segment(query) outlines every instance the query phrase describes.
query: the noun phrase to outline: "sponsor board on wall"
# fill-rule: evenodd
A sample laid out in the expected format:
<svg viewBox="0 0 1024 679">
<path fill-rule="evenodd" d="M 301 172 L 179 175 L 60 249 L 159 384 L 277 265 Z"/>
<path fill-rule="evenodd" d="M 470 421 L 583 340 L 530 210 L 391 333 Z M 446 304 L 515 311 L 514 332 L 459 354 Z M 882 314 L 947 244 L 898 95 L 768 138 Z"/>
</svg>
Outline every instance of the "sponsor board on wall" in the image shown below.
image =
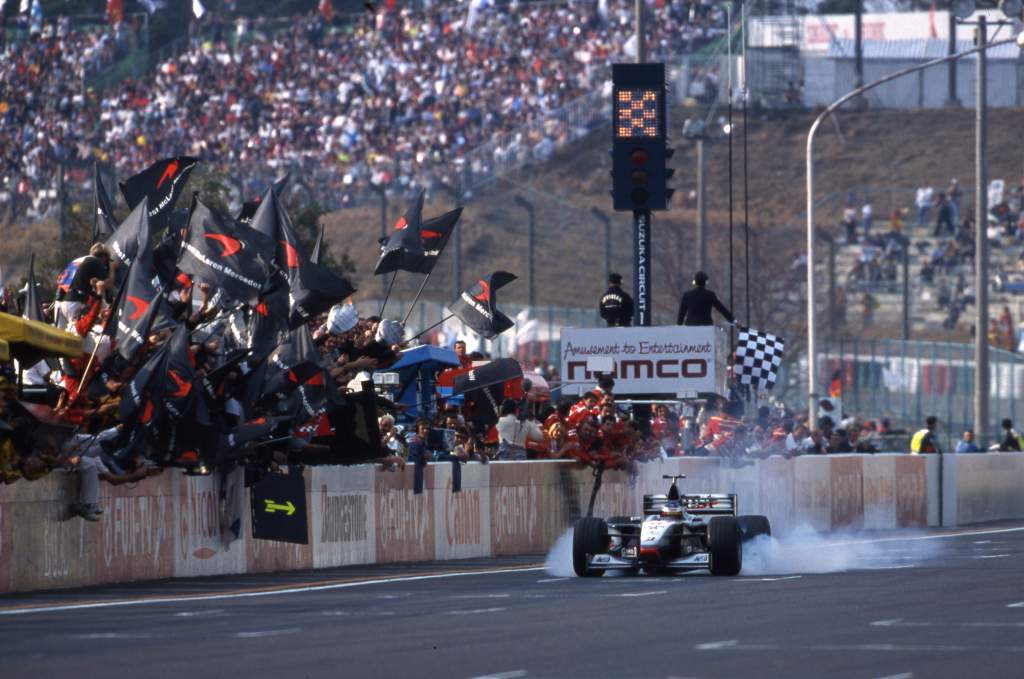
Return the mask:
<svg viewBox="0 0 1024 679">
<path fill-rule="evenodd" d="M 863 461 L 860 456 L 852 455 L 829 456 L 831 487 L 831 529 L 863 527 L 864 510 L 863 491 Z"/>
<path fill-rule="evenodd" d="M 241 517 L 241 506 L 225 515 L 226 509 L 220 496 L 221 479 L 219 475 L 199 476 L 176 474 L 174 479 L 175 493 L 175 556 L 174 571 L 176 576 L 194 576 L 244 572 L 246 568 L 246 556 L 245 541 L 249 536 L 241 532 L 242 526 L 238 526 L 239 534 L 237 539 L 229 540 L 231 535 L 226 516 L 235 515 Z M 242 504 L 244 493 L 236 495 L 238 504 Z M 242 474 L 241 469 L 232 474 Z M 229 477 L 229 483 L 237 480 Z"/>
<path fill-rule="evenodd" d="M 400 472 L 377 472 L 375 477 L 376 543 L 377 560 L 382 563 L 406 561 L 431 560 L 435 559 L 435 517 L 432 496 L 435 491 L 435 481 L 436 465 L 428 465 L 424 472 L 424 491 L 418 495 L 413 493 L 414 468 L 410 465 Z"/>
<path fill-rule="evenodd" d="M 896 521 L 898 527 L 925 527 L 928 523 L 928 481 L 926 473 L 926 460 L 924 456 L 918 455 L 896 455 L 894 459 L 894 469 L 896 504 Z"/>
<path fill-rule="evenodd" d="M 376 558 L 376 511 L 373 494 L 375 473 L 374 466 L 345 467 L 315 467 L 312 472 L 312 502 L 311 506 L 314 568 L 352 564 L 373 563 Z"/>
<path fill-rule="evenodd" d="M 573 517 L 567 516 L 567 507 L 579 508 L 576 493 L 577 484 L 572 477 L 579 472 L 571 470 L 575 466 L 563 463 L 553 464 L 512 463 L 494 463 L 490 464 L 491 542 L 493 555 L 537 554 L 544 553 L 565 530 Z"/>
<path fill-rule="evenodd" d="M 796 510 L 795 499 L 794 465 L 792 460 L 779 457 L 771 457 L 759 462 L 758 467 L 760 475 L 759 487 L 762 513 L 768 517 L 774 533 L 779 534 L 794 527 Z"/>
<path fill-rule="evenodd" d="M 101 502 L 105 510 L 99 523 L 100 535 L 100 548 L 96 554 L 95 578 L 101 582 L 112 582 L 162 578 L 174 576 L 174 497 L 172 491 L 173 474 L 165 473 L 151 479 L 145 484 L 118 486 L 101 485 Z"/>
<path fill-rule="evenodd" d="M 825 456 L 803 456 L 792 459 L 794 466 L 795 512 L 797 526 L 808 526 L 813 529 L 821 531 L 830 530 L 832 513 L 830 459 Z"/>
<path fill-rule="evenodd" d="M 863 472 L 863 528 L 873 530 L 896 528 L 895 460 L 892 455 L 873 455 L 862 458 Z"/>
<path fill-rule="evenodd" d="M 610 359 L 612 363 L 612 374 L 616 381 L 616 395 L 649 394 L 692 395 L 699 393 L 724 393 L 725 366 L 718 353 L 723 344 L 724 331 L 712 326 L 702 327 L 668 326 L 663 327 L 595 328 L 563 328 L 561 334 L 561 374 L 568 385 L 562 387 L 580 393 L 596 384 L 597 365 Z"/>
<path fill-rule="evenodd" d="M 436 559 L 477 557 L 490 555 L 490 485 L 489 465 L 469 464 L 462 467 L 462 490 L 456 494 L 452 492 L 451 465 L 441 465 L 436 468 L 440 487 L 434 495 Z"/>
</svg>

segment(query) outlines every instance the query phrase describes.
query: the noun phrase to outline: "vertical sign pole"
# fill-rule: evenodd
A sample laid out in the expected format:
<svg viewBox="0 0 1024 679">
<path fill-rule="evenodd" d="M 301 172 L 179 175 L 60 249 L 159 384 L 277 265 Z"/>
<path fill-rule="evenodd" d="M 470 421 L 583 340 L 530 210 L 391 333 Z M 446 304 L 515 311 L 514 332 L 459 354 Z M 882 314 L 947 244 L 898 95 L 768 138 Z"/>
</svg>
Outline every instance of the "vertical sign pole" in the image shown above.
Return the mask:
<svg viewBox="0 0 1024 679">
<path fill-rule="evenodd" d="M 635 297 L 634 320 L 634 325 L 644 327 L 652 325 L 651 280 L 652 276 L 650 239 L 651 235 L 651 212 L 647 210 L 634 210 L 634 293 Z"/>
<path fill-rule="evenodd" d="M 989 324 L 988 291 L 989 282 L 987 229 L 988 219 L 987 191 L 988 187 L 986 155 L 987 133 L 987 55 L 984 49 L 976 54 L 975 91 L 976 95 L 975 108 L 976 128 L 975 213 L 976 259 L 975 264 L 976 315 L 974 345 L 975 372 L 974 389 L 975 406 L 974 427 L 978 445 L 985 449 L 990 436 L 989 407 L 989 363 L 988 328 Z M 977 47 L 987 45 L 986 15 L 978 16 Z"/>
</svg>

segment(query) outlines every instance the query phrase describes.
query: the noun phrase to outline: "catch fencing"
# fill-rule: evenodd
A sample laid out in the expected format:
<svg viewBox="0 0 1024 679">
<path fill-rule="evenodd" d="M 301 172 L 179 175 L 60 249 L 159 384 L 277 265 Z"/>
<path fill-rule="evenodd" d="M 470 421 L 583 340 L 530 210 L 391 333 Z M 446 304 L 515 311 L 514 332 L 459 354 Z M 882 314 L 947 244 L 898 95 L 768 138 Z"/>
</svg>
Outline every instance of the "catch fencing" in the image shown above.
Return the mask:
<svg viewBox="0 0 1024 679">
<path fill-rule="evenodd" d="M 942 342 L 833 338 L 824 340 L 819 358 L 821 369 L 819 384 L 828 385 L 837 370 L 841 378 L 843 411 L 870 419 L 889 418 L 893 426 L 913 430 L 921 428 L 926 417 L 932 415 L 938 416 L 946 450 L 951 450 L 964 430 L 974 427 L 974 345 Z M 995 442 L 1002 418 L 1020 419 L 1020 405 L 1024 403 L 1024 357 L 992 347 L 990 351 L 990 378 L 989 421 L 985 431 L 975 433 L 982 444 Z"/>
</svg>

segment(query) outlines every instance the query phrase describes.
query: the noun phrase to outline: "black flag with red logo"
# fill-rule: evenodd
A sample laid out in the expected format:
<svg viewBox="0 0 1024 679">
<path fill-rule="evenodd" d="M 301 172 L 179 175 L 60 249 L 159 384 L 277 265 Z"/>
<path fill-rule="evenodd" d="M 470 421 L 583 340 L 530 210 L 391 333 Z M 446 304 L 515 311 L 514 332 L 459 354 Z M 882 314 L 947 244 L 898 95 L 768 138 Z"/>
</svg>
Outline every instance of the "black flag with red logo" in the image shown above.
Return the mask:
<svg viewBox="0 0 1024 679">
<path fill-rule="evenodd" d="M 196 375 L 194 358 L 190 350 L 189 330 L 185 324 L 180 324 L 167 342 L 168 347 L 163 368 L 163 382 L 155 385 L 159 395 L 161 405 L 172 419 L 179 420 L 189 415 L 194 401 L 193 395 Z"/>
<path fill-rule="evenodd" d="M 280 345 L 289 340 L 289 298 L 288 287 L 283 284 L 262 296 L 258 304 L 248 312 L 247 337 L 247 345 L 251 350 L 256 358 L 268 356 Z"/>
<path fill-rule="evenodd" d="M 304 325 L 292 330 L 287 341 L 282 344 L 272 353 L 267 361 L 267 370 L 260 401 L 264 402 L 270 399 L 285 399 L 290 397 L 298 387 L 319 376 L 322 371 L 319 354 L 313 342 L 308 326 Z"/>
<path fill-rule="evenodd" d="M 274 261 L 290 282 L 297 274 L 300 264 L 307 261 L 298 238 L 293 224 L 275 190 L 272 186 L 264 194 L 250 224 L 253 229 L 272 239 L 275 244 Z"/>
<path fill-rule="evenodd" d="M 410 205 L 405 214 L 399 219 L 390 235 L 383 244 L 382 250 L 374 271 L 375 276 L 406 269 L 410 263 L 417 262 L 423 257 L 423 245 L 421 237 L 421 222 L 424 197 L 422 190 L 414 202 Z"/>
<path fill-rule="evenodd" d="M 170 213 L 183 190 L 189 175 L 200 159 L 192 157 L 182 156 L 158 161 L 146 169 L 123 182 L 120 187 L 130 209 L 134 209 L 146 197 L 149 201 L 149 217 L 153 231 L 159 231 L 167 226 Z"/>
<path fill-rule="evenodd" d="M 275 249 L 274 241 L 258 231 L 215 211 L 196 198 L 189 223 L 188 233 L 178 260 L 178 268 L 183 272 L 219 288 L 227 297 L 252 306 L 256 305 L 271 273 Z"/>
<path fill-rule="evenodd" d="M 114 310 L 115 319 L 112 327 L 117 352 L 127 361 L 133 361 L 139 350 L 144 346 L 151 331 L 156 327 L 165 326 L 174 320 L 169 306 L 163 296 L 152 260 L 148 253 L 142 253 L 128 268 L 125 281 L 119 293 L 120 299 Z"/>
<path fill-rule="evenodd" d="M 351 296 L 356 290 L 347 279 L 339 276 L 322 266 L 309 262 L 304 262 L 298 267 L 298 272 L 291 281 L 291 301 L 288 322 L 290 328 L 295 328 L 310 321 L 318 315 Z"/>
<path fill-rule="evenodd" d="M 515 323 L 497 309 L 496 291 L 518 278 L 513 274 L 503 271 L 497 271 L 481 279 L 462 293 L 460 297 L 449 306 L 452 313 L 472 329 L 486 338 L 491 339 L 512 327 Z"/>
<path fill-rule="evenodd" d="M 420 231 L 423 252 L 420 257 L 407 257 L 407 265 L 402 269 L 417 273 L 430 274 L 439 259 L 457 224 L 463 209 L 460 207 L 422 223 Z"/>
<path fill-rule="evenodd" d="M 106 241 L 105 244 L 111 255 L 111 259 L 118 262 L 118 268 L 116 278 L 117 285 L 123 285 L 128 268 L 136 258 L 140 251 L 148 251 L 150 246 L 149 242 L 152 227 L 147 211 L 148 199 L 144 197 L 139 204 L 135 206 L 129 215 Z"/>
<path fill-rule="evenodd" d="M 119 408 L 119 421 L 126 423 L 137 420 L 142 424 L 151 424 L 153 417 L 154 401 L 150 394 L 150 385 L 154 377 L 162 370 L 168 350 L 169 343 L 165 343 L 158 349 L 152 353 L 124 388 Z"/>
</svg>

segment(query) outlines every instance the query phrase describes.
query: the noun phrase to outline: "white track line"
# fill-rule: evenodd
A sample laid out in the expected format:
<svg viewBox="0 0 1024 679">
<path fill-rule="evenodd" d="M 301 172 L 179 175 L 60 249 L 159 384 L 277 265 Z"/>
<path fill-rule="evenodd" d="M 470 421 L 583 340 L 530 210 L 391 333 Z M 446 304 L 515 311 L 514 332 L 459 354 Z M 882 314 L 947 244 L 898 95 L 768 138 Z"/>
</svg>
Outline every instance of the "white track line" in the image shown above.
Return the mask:
<svg viewBox="0 0 1024 679">
<path fill-rule="evenodd" d="M 294 587 L 266 591 L 246 592 L 231 592 L 219 594 L 172 596 L 159 598 L 148 598 L 47 606 L 9 610 L 0 610 L 0 616 L 5 616 L 49 612 L 58 612 L 128 606 L 169 604 L 204 601 L 240 599 L 354 588 L 373 585 L 443 579 L 481 575 L 490 575 L 544 571 L 544 566 L 530 568 L 485 570 L 481 571 L 465 571 L 415 576 L 402 576 L 350 582 Z"/>
</svg>

